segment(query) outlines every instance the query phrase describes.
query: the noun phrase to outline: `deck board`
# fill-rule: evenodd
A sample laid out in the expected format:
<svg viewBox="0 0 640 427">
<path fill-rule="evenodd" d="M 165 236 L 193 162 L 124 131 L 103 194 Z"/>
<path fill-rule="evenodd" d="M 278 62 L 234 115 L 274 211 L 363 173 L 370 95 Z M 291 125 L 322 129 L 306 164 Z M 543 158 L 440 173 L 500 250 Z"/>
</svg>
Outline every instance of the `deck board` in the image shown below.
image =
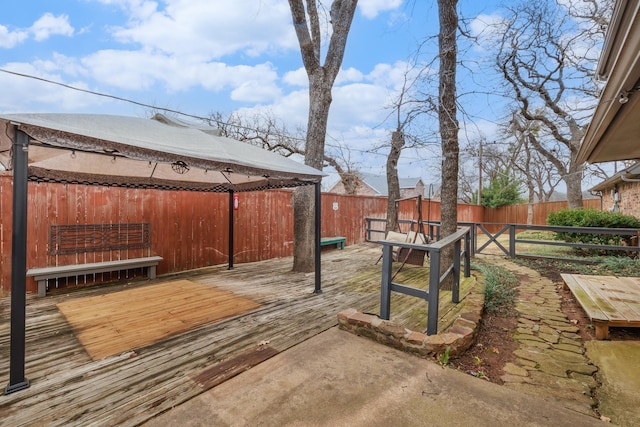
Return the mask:
<svg viewBox="0 0 640 427">
<path fill-rule="evenodd" d="M 75 334 L 93 359 L 97 360 L 148 345 L 172 335 L 186 331 L 203 324 L 212 322 L 257 308 L 259 304 L 247 298 L 188 280 L 182 279 L 97 296 L 81 298 L 59 303 L 58 307 L 73 328 Z"/>
<path fill-rule="evenodd" d="M 350 245 L 341 251 L 328 251 L 322 253 L 323 294 L 312 294 L 314 274 L 291 273 L 292 258 L 237 265 L 234 270 L 227 270 L 226 266 L 212 267 L 158 279 L 152 283 L 182 279 L 194 282 L 253 300 L 260 306 L 242 314 L 192 327 L 188 330 L 101 360 L 93 360 L 76 337 L 73 329 L 59 310 L 57 305 L 85 298 L 103 299 L 117 291 L 134 289 L 146 296 L 148 281 L 99 287 L 39 298 L 29 296 L 27 300 L 26 374 L 32 385 L 28 389 L 8 395 L 0 395 L 0 424 L 16 425 L 78 426 L 82 425 L 129 426 L 140 425 L 151 418 L 202 393 L 202 389 L 194 379 L 225 361 L 229 361 L 262 343 L 280 352 L 336 325 L 338 312 L 350 307 L 366 312 L 377 313 L 379 308 L 380 265 L 374 265 L 381 252 L 379 245 Z M 9 374 L 9 298 L 0 299 L 0 382 L 8 383 Z M 403 322 L 403 318 L 392 311 L 392 320 Z"/>
<path fill-rule="evenodd" d="M 562 278 L 588 316 L 595 323 L 597 339 L 608 339 L 608 327 L 640 327 L 640 278 L 626 277 L 568 274 L 562 274 Z"/>
</svg>

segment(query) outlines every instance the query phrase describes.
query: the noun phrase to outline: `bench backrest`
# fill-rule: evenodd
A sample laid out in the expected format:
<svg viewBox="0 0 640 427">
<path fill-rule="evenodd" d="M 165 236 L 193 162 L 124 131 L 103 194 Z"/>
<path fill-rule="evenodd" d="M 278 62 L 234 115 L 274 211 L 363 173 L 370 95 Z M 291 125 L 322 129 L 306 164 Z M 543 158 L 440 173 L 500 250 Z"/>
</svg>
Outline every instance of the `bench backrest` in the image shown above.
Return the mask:
<svg viewBox="0 0 640 427">
<path fill-rule="evenodd" d="M 50 255 L 76 254 L 80 253 L 132 249 L 143 249 L 151 247 L 151 223 L 117 223 L 115 224 L 82 224 L 52 225 L 50 229 L 49 248 Z"/>
</svg>

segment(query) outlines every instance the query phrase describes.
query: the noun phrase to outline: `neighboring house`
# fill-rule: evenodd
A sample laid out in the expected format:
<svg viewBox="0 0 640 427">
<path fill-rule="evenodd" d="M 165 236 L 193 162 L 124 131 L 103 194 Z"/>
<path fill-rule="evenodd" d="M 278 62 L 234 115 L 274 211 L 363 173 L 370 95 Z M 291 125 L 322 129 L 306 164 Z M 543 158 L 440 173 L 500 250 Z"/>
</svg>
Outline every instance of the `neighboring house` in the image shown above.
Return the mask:
<svg viewBox="0 0 640 427">
<path fill-rule="evenodd" d="M 379 196 L 387 197 L 388 193 L 387 178 L 384 176 L 362 173 L 360 173 L 356 184 L 356 195 Z M 401 197 L 411 197 L 419 195 L 435 198 L 434 194 L 429 195 L 424 183 L 421 178 L 400 178 L 399 180 Z M 346 194 L 343 183 L 339 181 L 328 191 L 332 193 Z"/>
<path fill-rule="evenodd" d="M 591 192 L 599 194 L 602 199 L 602 206 L 604 210 L 623 213 L 627 215 L 633 215 L 640 218 L 640 210 L 637 208 L 640 207 L 640 161 L 630 167 L 618 173 L 592 188 Z"/>
</svg>

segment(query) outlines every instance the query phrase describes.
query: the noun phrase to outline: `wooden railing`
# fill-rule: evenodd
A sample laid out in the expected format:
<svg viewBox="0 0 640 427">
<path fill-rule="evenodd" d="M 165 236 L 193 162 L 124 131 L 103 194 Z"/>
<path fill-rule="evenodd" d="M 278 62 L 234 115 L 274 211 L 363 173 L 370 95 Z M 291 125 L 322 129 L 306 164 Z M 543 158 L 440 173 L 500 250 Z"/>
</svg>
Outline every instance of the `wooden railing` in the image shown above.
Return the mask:
<svg viewBox="0 0 640 427">
<path fill-rule="evenodd" d="M 427 335 L 437 334 L 439 290 L 441 283 L 451 276 L 452 284 L 452 302 L 459 303 L 459 286 L 462 260 L 464 259 L 464 277 L 470 277 L 470 250 L 471 230 L 468 226 L 434 243 L 423 245 L 382 240 L 377 243 L 383 245 L 380 316 L 384 320 L 390 320 L 391 291 L 424 299 L 428 302 L 427 327 Z M 393 247 L 405 248 L 411 250 L 425 251 L 429 257 L 429 277 L 428 290 L 416 288 L 393 282 L 392 269 L 393 260 L 392 253 Z M 453 247 L 453 261 L 441 275 L 441 255 L 444 250 Z M 464 241 L 464 250 L 461 249 Z"/>
<path fill-rule="evenodd" d="M 517 252 L 517 244 L 525 244 L 559 246 L 583 249 L 595 249 L 605 251 L 614 251 L 637 252 L 640 258 L 640 230 L 631 228 L 570 227 L 539 225 L 468 222 L 458 222 L 459 226 L 469 227 L 471 242 L 470 252 L 472 256 L 481 252 L 491 245 L 495 245 L 506 255 L 512 258 L 519 256 Z M 624 245 L 612 245 L 577 243 L 559 241 L 523 239 L 517 237 L 517 233 L 524 230 L 537 231 L 613 235 L 627 236 L 636 244 Z M 380 239 L 384 239 L 385 234 L 384 227 L 386 219 L 366 218 L 366 240 L 375 242 Z M 440 236 L 440 222 L 423 222 L 425 233 L 433 240 L 438 240 Z M 400 220 L 399 223 L 410 231 L 416 231 L 418 227 L 415 221 L 407 220 Z M 487 235 L 488 240 L 479 245 L 479 236 Z M 504 235 L 508 236 L 508 240 L 502 242 L 497 239 Z"/>
<path fill-rule="evenodd" d="M 581 249 L 593 249 L 605 251 L 614 251 L 637 252 L 640 257 L 640 245 L 638 242 L 640 234 L 640 230 L 629 228 L 576 227 L 558 226 L 549 226 L 518 224 L 502 224 L 498 232 L 492 233 L 486 230 L 485 224 L 478 223 L 472 225 L 476 228 L 474 242 L 473 253 L 480 253 L 492 243 L 496 245 L 504 254 L 512 258 L 518 257 L 517 250 L 517 244 L 526 244 L 556 246 L 576 248 Z M 610 235 L 627 236 L 637 243 L 634 245 L 614 245 L 578 243 L 560 241 L 521 239 L 517 239 L 517 232 L 520 230 L 571 233 L 591 234 L 598 235 Z M 477 244 L 479 232 L 486 234 L 489 239 L 482 246 L 478 247 Z M 508 237 L 508 243 L 506 248 L 498 239 L 505 232 Z"/>
</svg>

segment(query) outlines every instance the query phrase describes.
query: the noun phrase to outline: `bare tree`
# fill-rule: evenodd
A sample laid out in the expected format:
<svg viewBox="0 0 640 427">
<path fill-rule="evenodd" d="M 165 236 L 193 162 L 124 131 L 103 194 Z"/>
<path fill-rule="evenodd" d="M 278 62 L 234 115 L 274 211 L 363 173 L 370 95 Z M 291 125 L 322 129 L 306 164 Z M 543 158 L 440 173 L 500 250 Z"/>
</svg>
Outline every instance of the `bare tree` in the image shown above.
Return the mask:
<svg viewBox="0 0 640 427">
<path fill-rule="evenodd" d="M 510 15 L 500 30 L 502 36 L 499 43 L 496 64 L 506 83 L 508 92 L 514 99 L 514 109 L 529 130 L 526 136 L 528 146 L 540 153 L 548 163 L 552 165 L 566 183 L 569 208 L 582 207 L 582 184 L 583 166 L 575 161 L 597 94 L 597 87 L 593 78 L 593 69 L 597 56 L 598 35 L 603 31 L 602 23 L 607 10 L 600 7 L 601 2 L 593 0 L 582 2 L 568 1 L 561 4 L 556 0 L 541 0 L 536 2 L 525 1 L 509 9 Z"/>
<path fill-rule="evenodd" d="M 301 52 L 303 63 L 309 79 L 309 110 L 305 151 L 305 164 L 321 170 L 324 162 L 325 139 L 329 110 L 332 99 L 331 93 L 335 79 L 340 69 L 346 45 L 347 38 L 358 0 L 333 0 L 329 14 L 329 23 L 332 29 L 323 66 L 321 59 L 322 32 L 318 6 L 323 3 L 316 0 L 289 0 L 293 23 Z M 314 238 L 314 216 L 311 208 L 314 204 L 313 188 L 302 187 L 295 190 L 293 197 L 294 219 L 294 255 L 293 270 L 301 272 L 314 271 Z"/>
<path fill-rule="evenodd" d="M 305 144 L 304 131 L 299 129 L 293 132 L 289 131 L 283 123 L 278 121 L 273 115 L 267 112 L 258 113 L 252 116 L 243 116 L 236 112 L 230 114 L 226 116 L 221 113 L 217 112 L 209 115 L 208 124 L 217 126 L 224 136 L 261 147 L 266 150 L 276 152 L 282 156 L 289 157 L 296 155 L 305 156 Z M 339 175 L 347 194 L 356 194 L 359 176 L 354 164 L 350 160 L 348 147 L 343 149 L 342 145 L 336 145 L 331 152 L 325 152 L 323 166 L 331 166 Z"/>
<path fill-rule="evenodd" d="M 505 131 L 507 137 L 512 137 L 516 140 L 511 145 L 511 165 L 522 174 L 528 190 L 529 209 L 532 215 L 533 205 L 536 201 L 545 202 L 549 201 L 552 195 L 562 179 L 553 164 L 547 161 L 541 153 L 529 144 L 529 134 L 536 131 L 528 127 L 531 123 L 524 121 L 516 112 L 509 123 L 508 127 Z"/>
<path fill-rule="evenodd" d="M 416 136 L 407 133 L 414 120 L 431 109 L 430 102 L 418 99 L 416 88 L 422 80 L 422 73 L 424 69 L 416 72 L 416 67 L 410 67 L 404 74 L 403 84 L 393 105 L 393 116 L 395 116 L 395 128 L 391 133 L 390 147 L 386 163 L 386 172 L 388 191 L 386 232 L 396 230 L 398 226 L 398 210 L 397 200 L 401 197 L 398 173 L 398 163 L 403 150 L 407 145 L 407 140 L 412 141 L 411 146 L 421 145 Z"/>
</svg>

